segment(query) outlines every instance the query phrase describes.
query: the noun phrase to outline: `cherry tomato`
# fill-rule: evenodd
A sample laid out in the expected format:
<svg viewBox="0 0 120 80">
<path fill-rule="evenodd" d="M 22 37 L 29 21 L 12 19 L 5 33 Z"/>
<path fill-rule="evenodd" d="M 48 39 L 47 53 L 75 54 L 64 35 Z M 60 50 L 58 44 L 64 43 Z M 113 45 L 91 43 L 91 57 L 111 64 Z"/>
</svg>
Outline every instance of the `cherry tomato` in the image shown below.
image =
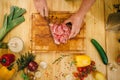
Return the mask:
<svg viewBox="0 0 120 80">
<path fill-rule="evenodd" d="M 81 77 L 80 80 L 84 80 L 84 77 Z"/>
<path fill-rule="evenodd" d="M 82 68 L 81 67 L 77 67 L 77 70 L 80 72 L 82 72 Z"/>
<path fill-rule="evenodd" d="M 85 68 L 83 68 L 82 71 L 85 72 L 88 70 Z"/>
<path fill-rule="evenodd" d="M 78 77 L 78 73 L 76 72 L 73 73 L 74 77 Z"/>
<path fill-rule="evenodd" d="M 95 66 L 95 62 L 93 61 L 91 61 L 91 65 L 94 66 Z"/>
</svg>

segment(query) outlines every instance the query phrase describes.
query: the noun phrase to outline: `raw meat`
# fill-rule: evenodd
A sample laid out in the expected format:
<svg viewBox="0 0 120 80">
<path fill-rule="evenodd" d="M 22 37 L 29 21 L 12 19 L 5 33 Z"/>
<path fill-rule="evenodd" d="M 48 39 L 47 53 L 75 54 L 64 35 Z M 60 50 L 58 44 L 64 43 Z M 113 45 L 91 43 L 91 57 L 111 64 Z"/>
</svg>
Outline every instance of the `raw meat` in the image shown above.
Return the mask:
<svg viewBox="0 0 120 80">
<path fill-rule="evenodd" d="M 68 41 L 71 30 L 70 29 L 67 25 L 60 23 L 62 24 L 50 24 L 50 29 L 54 40 L 55 44 L 67 43 L 67 41 Z"/>
</svg>

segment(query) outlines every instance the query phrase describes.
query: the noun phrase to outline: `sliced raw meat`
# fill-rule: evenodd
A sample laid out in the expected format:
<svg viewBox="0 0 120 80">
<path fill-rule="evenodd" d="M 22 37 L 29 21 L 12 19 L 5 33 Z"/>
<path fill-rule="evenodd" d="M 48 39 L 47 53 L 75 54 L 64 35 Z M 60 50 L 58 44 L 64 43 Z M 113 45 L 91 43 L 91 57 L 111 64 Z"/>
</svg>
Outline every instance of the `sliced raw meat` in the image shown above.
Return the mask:
<svg viewBox="0 0 120 80">
<path fill-rule="evenodd" d="M 50 29 L 55 43 L 58 44 L 63 43 L 67 43 L 67 41 L 69 38 L 70 32 L 71 32 L 69 27 L 63 24 L 50 24 Z"/>
</svg>

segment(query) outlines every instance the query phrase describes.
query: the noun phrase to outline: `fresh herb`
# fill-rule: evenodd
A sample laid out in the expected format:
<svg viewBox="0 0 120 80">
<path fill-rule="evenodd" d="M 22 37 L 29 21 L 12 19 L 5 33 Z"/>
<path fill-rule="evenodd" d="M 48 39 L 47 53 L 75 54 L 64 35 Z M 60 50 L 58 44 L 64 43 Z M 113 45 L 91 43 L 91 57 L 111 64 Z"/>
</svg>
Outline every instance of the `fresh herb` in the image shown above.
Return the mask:
<svg viewBox="0 0 120 80">
<path fill-rule="evenodd" d="M 3 25 L 0 29 L 0 41 L 2 41 L 9 31 L 10 31 L 16 26 L 20 24 L 25 21 L 24 16 L 21 16 L 27 11 L 25 9 L 19 8 L 15 6 L 12 6 L 10 10 L 10 14 L 9 15 L 5 14 L 4 17 Z"/>
<path fill-rule="evenodd" d="M 23 72 L 22 71 L 21 77 L 25 80 L 29 80 L 29 76 Z"/>
<path fill-rule="evenodd" d="M 12 70 L 12 69 L 14 65 L 14 63 L 11 64 L 11 65 L 7 67 L 8 70 Z"/>
<path fill-rule="evenodd" d="M 61 55 L 60 57 L 55 60 L 52 64 L 58 63 L 57 64 L 65 57 L 70 56 L 68 55 Z"/>
<path fill-rule="evenodd" d="M 72 65 L 74 65 L 78 62 L 74 61 L 71 61 L 70 65 L 72 68 Z"/>
<path fill-rule="evenodd" d="M 28 52 L 29 53 L 25 53 L 25 55 L 21 55 L 20 58 L 18 58 L 16 62 L 18 66 L 18 71 L 22 70 L 26 67 L 27 67 L 29 63 L 35 59 L 35 57 L 32 53 Z"/>
</svg>

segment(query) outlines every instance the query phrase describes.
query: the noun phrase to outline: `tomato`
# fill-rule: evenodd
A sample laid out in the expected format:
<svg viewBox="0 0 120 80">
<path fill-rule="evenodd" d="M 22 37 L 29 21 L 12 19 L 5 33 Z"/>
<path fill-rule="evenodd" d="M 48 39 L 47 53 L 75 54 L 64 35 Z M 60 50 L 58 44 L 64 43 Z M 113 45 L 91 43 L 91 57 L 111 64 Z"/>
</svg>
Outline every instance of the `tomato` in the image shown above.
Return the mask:
<svg viewBox="0 0 120 80">
<path fill-rule="evenodd" d="M 84 77 L 81 77 L 80 80 L 84 80 Z"/>
<path fill-rule="evenodd" d="M 81 67 L 77 67 L 77 69 L 80 73 L 82 70 L 82 68 Z"/>
<path fill-rule="evenodd" d="M 86 66 L 85 69 L 84 67 L 82 71 L 85 72 L 87 71 Z"/>
<path fill-rule="evenodd" d="M 93 61 L 91 61 L 91 65 L 94 66 L 95 66 L 95 62 Z"/>
<path fill-rule="evenodd" d="M 78 73 L 76 72 L 73 73 L 74 77 L 78 77 Z"/>
</svg>

